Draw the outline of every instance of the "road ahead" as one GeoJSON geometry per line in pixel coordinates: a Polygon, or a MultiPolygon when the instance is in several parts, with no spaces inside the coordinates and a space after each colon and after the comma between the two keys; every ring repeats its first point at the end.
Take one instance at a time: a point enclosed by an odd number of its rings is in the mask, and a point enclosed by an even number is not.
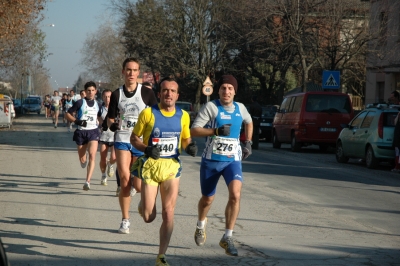
{"type": "MultiPolygon", "coordinates": [[[[175,212],[175,226],[167,256],[170,265],[400,265],[400,174],[390,173],[390,166],[381,165],[378,170],[370,170],[354,159],[348,164],[337,164],[333,153],[322,153],[312,148],[296,153],[291,153],[288,146],[283,145],[281,150],[272,149],[271,143],[261,143],[260,148],[242,165],[245,179],[242,194],[241,209],[234,234],[240,257],[228,257],[218,243],[224,231],[224,210],[227,199],[227,190],[223,181],[218,184],[216,199],[208,216],[207,241],[204,247],[197,247],[193,239],[197,215],[197,204],[200,194],[198,177],[200,157],[182,156],[183,172],[177,206],[175,212]]],[[[137,213],[138,194],[132,199],[131,212],[131,235],[122,235],[117,233],[121,217],[118,202],[115,196],[116,182],[112,179],[106,187],[100,185],[100,169],[96,167],[90,191],[82,191],[86,171],[81,169],[72,136],[65,127],[54,128],[50,121],[42,116],[27,115],[16,119],[12,130],[0,129],[0,234],[12,265],[153,265],[158,251],[158,231],[161,221],[160,212],[153,224],[145,224],[137,213]]]]}

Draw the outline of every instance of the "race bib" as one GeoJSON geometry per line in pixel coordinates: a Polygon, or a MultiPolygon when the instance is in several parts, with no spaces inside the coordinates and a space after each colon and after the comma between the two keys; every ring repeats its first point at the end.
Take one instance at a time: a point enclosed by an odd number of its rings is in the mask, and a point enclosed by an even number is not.
{"type": "Polygon", "coordinates": [[[236,139],[219,137],[216,136],[213,141],[213,153],[215,154],[227,156],[232,156],[236,154],[237,152],[238,145],[238,141],[236,139]]]}
{"type": "Polygon", "coordinates": [[[157,144],[159,148],[161,157],[166,156],[171,156],[176,154],[177,144],[177,137],[172,137],[170,138],[153,138],[152,140],[152,144],[155,145],[157,144]]]}
{"type": "Polygon", "coordinates": [[[120,129],[123,130],[132,130],[133,128],[136,124],[138,118],[135,116],[122,116],[121,121],[120,119],[121,123],[120,129]]]}

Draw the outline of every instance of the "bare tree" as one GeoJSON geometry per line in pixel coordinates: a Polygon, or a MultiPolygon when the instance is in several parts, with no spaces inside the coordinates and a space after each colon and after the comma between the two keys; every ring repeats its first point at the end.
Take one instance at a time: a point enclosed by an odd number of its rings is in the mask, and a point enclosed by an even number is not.
{"type": "Polygon", "coordinates": [[[167,0],[163,1],[145,0],[139,1],[135,4],[125,0],[119,2],[120,15],[124,20],[125,25],[124,32],[126,51],[135,53],[152,72],[159,71],[163,76],[174,75],[180,80],[182,90],[181,97],[193,101],[199,106],[203,80],[209,75],[213,75],[218,68],[218,63],[222,54],[223,43],[219,42],[215,35],[217,25],[215,19],[221,9],[222,1],[194,0],[167,0]]]}
{"type": "Polygon", "coordinates": [[[124,51],[124,47],[122,43],[123,36],[113,27],[113,23],[109,20],[105,20],[99,27],[97,31],[88,35],[85,41],[81,52],[83,56],[80,63],[87,68],[88,74],[102,80],[105,80],[109,85],[109,89],[113,89],[118,88],[121,84],[121,73],[122,65],[121,65],[125,55],[124,51]]]}

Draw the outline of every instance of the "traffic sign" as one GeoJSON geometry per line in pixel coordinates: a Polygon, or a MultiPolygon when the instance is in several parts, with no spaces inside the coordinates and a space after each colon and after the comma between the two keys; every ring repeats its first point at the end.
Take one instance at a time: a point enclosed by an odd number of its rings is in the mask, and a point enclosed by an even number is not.
{"type": "Polygon", "coordinates": [[[209,85],[213,86],[211,85],[213,84],[208,76],[207,77],[206,79],[203,83],[204,86],[209,85]]]}
{"type": "Polygon", "coordinates": [[[322,82],[322,88],[327,89],[339,89],[340,87],[340,71],[329,71],[325,70],[323,71],[322,82]]]}
{"type": "Polygon", "coordinates": [[[203,94],[207,96],[211,95],[213,91],[213,87],[209,85],[204,85],[206,86],[203,86],[202,90],[203,94]]]}

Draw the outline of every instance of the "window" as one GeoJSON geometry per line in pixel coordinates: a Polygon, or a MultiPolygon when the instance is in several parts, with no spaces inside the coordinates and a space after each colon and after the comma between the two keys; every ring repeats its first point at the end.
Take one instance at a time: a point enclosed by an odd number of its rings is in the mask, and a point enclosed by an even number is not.
{"type": "Polygon", "coordinates": [[[291,97],[287,100],[289,101],[287,105],[288,106],[287,108],[287,112],[292,112],[293,106],[294,101],[295,97],[291,97]]]}
{"type": "Polygon", "coordinates": [[[384,126],[387,127],[395,127],[395,119],[397,115],[397,113],[384,113],[384,126]]]}
{"type": "Polygon", "coordinates": [[[303,96],[299,96],[295,97],[293,106],[292,111],[293,112],[300,112],[301,110],[301,108],[304,96],[302,95],[303,96]]]}
{"type": "Polygon", "coordinates": [[[308,112],[317,112],[338,113],[351,113],[351,106],[349,98],[345,95],[320,94],[316,94],[314,95],[309,95],[307,99],[306,110],[308,112]]]}
{"type": "Polygon", "coordinates": [[[381,12],[379,18],[379,38],[380,36],[379,45],[381,45],[382,46],[386,44],[387,35],[387,31],[388,17],[386,12],[381,12]]]}
{"type": "Polygon", "coordinates": [[[361,128],[369,128],[375,116],[375,112],[368,112],[368,113],[361,125],[361,128]]]}
{"type": "Polygon", "coordinates": [[[360,126],[365,117],[367,113],[367,111],[363,111],[365,112],[362,112],[355,118],[354,119],[351,123],[350,125],[354,128],[352,129],[356,129],[360,128],[360,126]]]}
{"type": "Polygon", "coordinates": [[[286,112],[286,110],[288,102],[288,98],[284,98],[284,99],[281,105],[280,112],[286,112]]]}

